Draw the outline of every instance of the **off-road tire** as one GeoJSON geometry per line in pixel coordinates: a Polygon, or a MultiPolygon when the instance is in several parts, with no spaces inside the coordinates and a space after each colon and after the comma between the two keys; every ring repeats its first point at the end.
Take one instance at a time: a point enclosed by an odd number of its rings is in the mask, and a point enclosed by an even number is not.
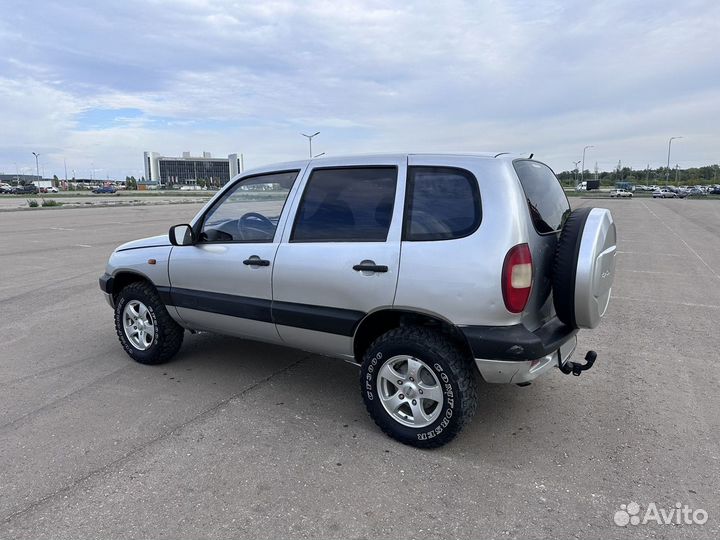
{"type": "Polygon", "coordinates": [[[137,362],[148,365],[160,364],[168,361],[177,353],[183,343],[184,329],[172,319],[154,287],[146,282],[135,282],[128,285],[121,290],[116,299],[114,320],[117,335],[126,353],[137,362]],[[129,300],[140,300],[151,312],[155,322],[156,331],[152,344],[145,350],[139,350],[130,343],[124,331],[122,319],[125,306],[129,300]]]}
{"type": "Polygon", "coordinates": [[[442,446],[452,440],[472,418],[477,408],[477,386],[478,376],[471,359],[452,340],[433,330],[415,326],[406,326],[391,330],[376,339],[365,352],[361,368],[361,390],[367,410],[377,425],[389,436],[405,444],[421,448],[434,448],[442,446]],[[439,379],[444,395],[441,413],[433,423],[421,428],[408,427],[395,420],[385,409],[380,400],[377,390],[377,378],[379,370],[386,360],[399,355],[407,355],[421,360],[432,369],[439,379]]]}
{"type": "Polygon", "coordinates": [[[575,210],[569,216],[564,225],[557,243],[555,257],[552,271],[553,291],[553,302],[557,316],[565,324],[573,328],[579,328],[575,316],[575,295],[576,275],[579,253],[584,227],[592,208],[588,207],[583,207],[575,210]]]}

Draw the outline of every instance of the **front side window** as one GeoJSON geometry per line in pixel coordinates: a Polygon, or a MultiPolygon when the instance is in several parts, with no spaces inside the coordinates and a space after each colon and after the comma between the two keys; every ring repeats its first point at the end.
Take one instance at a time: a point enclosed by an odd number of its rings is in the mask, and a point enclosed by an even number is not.
{"type": "Polygon", "coordinates": [[[397,167],[354,167],[350,168],[315,169],[309,179],[299,206],[290,242],[381,242],[386,240],[391,222],[397,179],[397,167]]]}
{"type": "Polygon", "coordinates": [[[209,210],[204,219],[200,235],[200,242],[272,242],[283,207],[299,171],[289,171],[278,173],[266,174],[243,179],[234,186],[209,210]]]}
{"type": "Polygon", "coordinates": [[[481,209],[480,196],[476,178],[468,171],[460,168],[415,166],[409,168],[403,231],[403,241],[423,241],[446,240],[460,238],[470,235],[478,228],[481,220],[481,209]]]}

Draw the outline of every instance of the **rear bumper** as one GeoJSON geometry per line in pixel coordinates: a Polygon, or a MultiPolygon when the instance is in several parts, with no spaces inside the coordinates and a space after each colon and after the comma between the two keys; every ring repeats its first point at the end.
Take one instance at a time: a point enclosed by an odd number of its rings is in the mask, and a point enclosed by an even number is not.
{"type": "Polygon", "coordinates": [[[484,380],[489,383],[508,384],[521,384],[530,382],[549,370],[569,361],[577,346],[577,339],[574,334],[569,341],[564,343],[559,349],[536,360],[515,361],[484,359],[475,358],[476,364],[484,380]]]}
{"type": "Polygon", "coordinates": [[[512,361],[536,360],[558,350],[564,344],[577,335],[577,330],[567,326],[555,317],[534,331],[530,331],[521,324],[509,326],[470,326],[460,327],[468,342],[475,358],[512,361]]]}
{"type": "Polygon", "coordinates": [[[533,332],[521,325],[498,327],[476,326],[461,327],[472,350],[475,361],[481,374],[486,381],[492,383],[523,383],[531,381],[551,368],[567,362],[577,346],[576,330],[565,325],[555,317],[533,332]]]}

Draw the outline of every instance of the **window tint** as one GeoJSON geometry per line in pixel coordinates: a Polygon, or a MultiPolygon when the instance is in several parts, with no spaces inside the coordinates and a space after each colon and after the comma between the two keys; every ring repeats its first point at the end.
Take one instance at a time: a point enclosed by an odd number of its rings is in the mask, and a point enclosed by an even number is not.
{"type": "Polygon", "coordinates": [[[542,163],[528,160],[516,160],[513,164],[526,196],[531,217],[534,227],[539,234],[553,233],[561,229],[564,221],[570,213],[570,207],[566,196],[558,180],[551,169],[542,163]]]}
{"type": "Polygon", "coordinates": [[[371,168],[352,168],[318,169],[313,172],[306,187],[298,209],[291,240],[295,242],[333,242],[386,241],[391,220],[397,179],[397,169],[393,167],[373,167],[371,168]]]}
{"type": "Polygon", "coordinates": [[[286,199],[299,171],[291,171],[250,177],[242,180],[233,187],[209,210],[204,219],[200,237],[201,242],[271,242],[273,238],[286,199]]]}
{"type": "Polygon", "coordinates": [[[444,167],[409,167],[404,223],[403,240],[410,241],[420,241],[441,240],[465,237],[473,233],[479,226],[481,219],[480,196],[476,178],[467,170],[444,167]]]}

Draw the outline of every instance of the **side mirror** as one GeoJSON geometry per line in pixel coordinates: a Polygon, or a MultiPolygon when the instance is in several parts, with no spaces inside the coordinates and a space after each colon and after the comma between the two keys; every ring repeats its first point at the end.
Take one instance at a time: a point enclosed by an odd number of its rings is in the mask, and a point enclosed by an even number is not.
{"type": "Polygon", "coordinates": [[[185,246],[194,245],[196,241],[192,227],[188,224],[179,224],[181,225],[176,225],[170,228],[169,233],[169,239],[172,245],[177,246],[185,246]]]}

